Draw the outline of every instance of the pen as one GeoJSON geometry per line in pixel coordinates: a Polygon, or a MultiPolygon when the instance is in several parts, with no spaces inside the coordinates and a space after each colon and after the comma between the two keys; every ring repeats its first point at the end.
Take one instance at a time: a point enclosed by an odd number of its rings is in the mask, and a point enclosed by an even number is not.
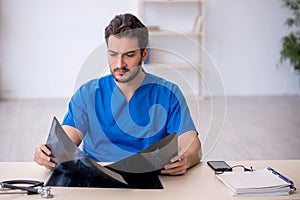
{"type": "Polygon", "coordinates": [[[278,176],[280,177],[278,178],[280,178],[288,183],[290,183],[293,187],[294,184],[292,183],[294,182],[282,175],[278,172],[270,167],[266,168],[274,174],[278,176]]]}

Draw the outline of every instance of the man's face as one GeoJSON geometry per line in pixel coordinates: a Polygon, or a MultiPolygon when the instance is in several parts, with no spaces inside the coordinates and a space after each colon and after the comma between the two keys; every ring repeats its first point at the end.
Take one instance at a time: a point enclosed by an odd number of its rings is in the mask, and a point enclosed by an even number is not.
{"type": "Polygon", "coordinates": [[[126,83],[134,79],[141,71],[141,66],[142,62],[146,59],[147,55],[147,51],[145,51],[143,56],[141,55],[141,51],[138,46],[138,42],[137,38],[123,37],[119,38],[113,35],[108,38],[108,59],[110,67],[110,71],[117,82],[122,83],[126,83]]]}

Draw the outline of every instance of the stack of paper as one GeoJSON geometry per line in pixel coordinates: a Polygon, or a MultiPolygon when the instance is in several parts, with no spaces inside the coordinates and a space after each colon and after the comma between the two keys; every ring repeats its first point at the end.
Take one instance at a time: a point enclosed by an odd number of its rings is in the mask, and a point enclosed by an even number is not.
{"type": "Polygon", "coordinates": [[[230,188],[234,195],[242,195],[246,196],[259,195],[288,195],[292,193],[295,189],[292,181],[286,178],[271,168],[271,167],[260,170],[253,171],[247,172],[224,172],[226,173],[216,175],[220,180],[230,188]]]}

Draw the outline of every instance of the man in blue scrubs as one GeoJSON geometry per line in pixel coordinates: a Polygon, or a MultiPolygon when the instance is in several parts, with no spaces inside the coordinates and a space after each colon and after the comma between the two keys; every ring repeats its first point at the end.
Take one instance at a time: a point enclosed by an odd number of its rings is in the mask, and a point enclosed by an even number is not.
{"type": "MultiPolygon", "coordinates": [[[[162,174],[177,175],[184,174],[187,169],[199,163],[201,156],[201,145],[185,99],[177,85],[147,72],[142,68],[142,64],[146,59],[148,55],[148,29],[134,15],[128,14],[116,16],[105,29],[105,36],[108,52],[108,58],[111,74],[100,78],[89,81],[80,87],[73,96],[69,104],[69,108],[66,114],[62,124],[65,131],[69,137],[76,145],[80,145],[83,141],[83,152],[88,156],[96,161],[105,162],[114,162],[123,159],[136,153],[146,148],[170,134],[176,132],[178,136],[179,154],[170,161],[161,171],[162,174]]],[[[50,161],[51,156],[51,152],[44,144],[36,149],[34,156],[34,160],[39,164],[50,168],[55,167],[55,163],[50,161]]]]}

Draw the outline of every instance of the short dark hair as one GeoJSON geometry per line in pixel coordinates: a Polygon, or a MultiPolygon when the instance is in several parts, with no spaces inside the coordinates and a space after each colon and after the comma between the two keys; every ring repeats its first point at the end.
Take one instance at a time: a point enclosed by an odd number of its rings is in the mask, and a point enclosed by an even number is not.
{"type": "Polygon", "coordinates": [[[117,15],[111,20],[109,24],[105,29],[105,38],[107,45],[109,36],[114,35],[118,37],[134,37],[138,39],[138,44],[139,48],[143,50],[147,47],[148,43],[148,30],[146,26],[135,16],[131,14],[128,13],[124,14],[117,15]]]}

